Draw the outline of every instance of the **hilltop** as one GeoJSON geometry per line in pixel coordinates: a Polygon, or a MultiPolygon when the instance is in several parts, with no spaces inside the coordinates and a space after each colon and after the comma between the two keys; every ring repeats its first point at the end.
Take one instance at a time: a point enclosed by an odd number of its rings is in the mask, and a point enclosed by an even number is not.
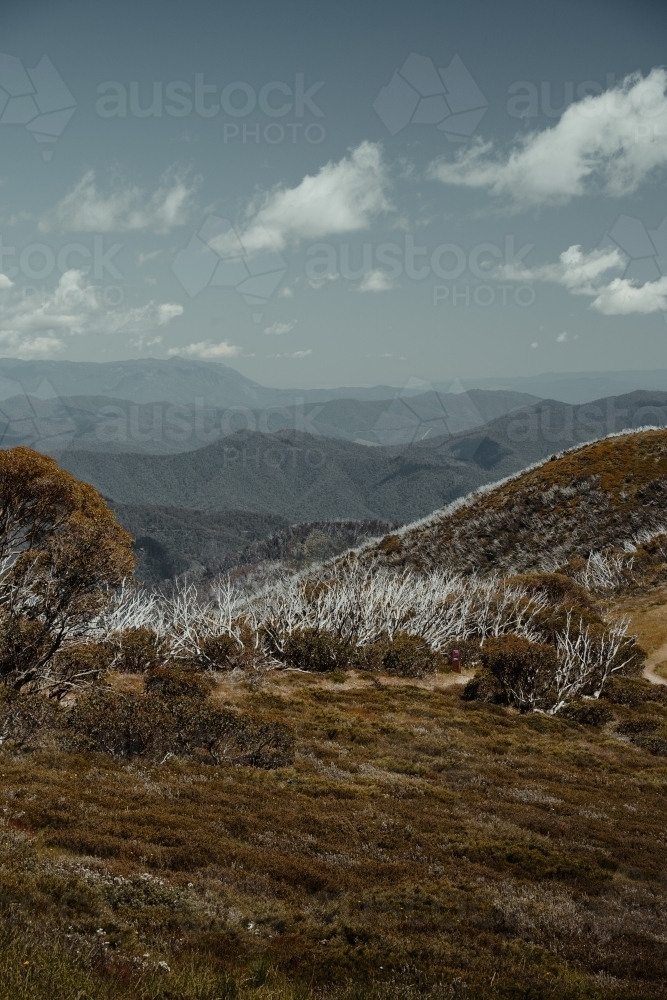
{"type": "Polygon", "coordinates": [[[560,566],[575,558],[586,558],[591,552],[614,546],[632,545],[640,537],[663,529],[667,521],[667,430],[647,430],[612,436],[571,450],[511,478],[478,491],[391,537],[364,555],[384,562],[427,568],[447,568],[463,573],[492,571],[507,574],[560,566]]]}

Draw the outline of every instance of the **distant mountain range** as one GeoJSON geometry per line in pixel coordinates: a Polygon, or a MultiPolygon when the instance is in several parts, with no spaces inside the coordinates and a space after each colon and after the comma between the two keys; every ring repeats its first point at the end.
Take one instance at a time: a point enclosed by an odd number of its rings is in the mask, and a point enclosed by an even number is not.
{"type": "Polygon", "coordinates": [[[406,386],[343,387],[324,389],[279,389],[262,386],[230,367],[214,362],[174,357],[168,360],[150,358],[108,362],[85,362],[24,360],[0,358],[0,400],[19,395],[29,395],[44,399],[58,397],[101,396],[141,403],[163,402],[193,406],[196,399],[202,399],[205,406],[226,408],[240,406],[252,409],[322,403],[337,399],[382,400],[420,395],[425,392],[451,393],[475,389],[512,391],[576,404],[611,395],[619,395],[639,389],[667,391],[667,370],[611,372],[545,373],[534,376],[499,377],[465,380],[461,383],[424,381],[411,378],[406,386]]]}
{"type": "Polygon", "coordinates": [[[646,424],[667,425],[667,393],[638,392],[575,407],[556,401],[542,401],[493,420],[480,429],[425,440],[411,446],[370,447],[289,430],[275,433],[241,432],[199,449],[174,455],[107,454],[73,449],[62,454],[61,463],[79,478],[89,482],[114,501],[125,504],[158,505],[212,512],[234,509],[281,516],[292,522],[344,519],[378,519],[406,522],[427,514],[480,485],[515,472],[561,449],[620,430],[646,424]]]}
{"type": "Polygon", "coordinates": [[[174,357],[168,360],[150,358],[112,362],[30,361],[0,358],[0,400],[19,395],[29,395],[44,399],[59,397],[100,396],[140,403],[163,402],[193,406],[198,398],[204,405],[225,408],[240,406],[252,409],[297,405],[300,400],[307,403],[317,403],[342,398],[367,400],[392,398],[399,393],[415,395],[431,388],[430,384],[419,384],[402,390],[391,386],[359,387],[328,389],[276,389],[263,386],[247,378],[234,369],[219,363],[174,357]]]}
{"type": "Polygon", "coordinates": [[[317,404],[302,402],[296,406],[255,409],[246,406],[227,408],[178,404],[163,401],[139,404],[127,400],[102,396],[85,396],[42,398],[30,395],[16,396],[0,401],[0,440],[2,448],[24,445],[56,455],[68,449],[163,454],[195,449],[243,429],[258,430],[265,433],[292,429],[370,445],[404,444],[481,427],[486,423],[519,407],[537,401],[536,397],[512,391],[472,390],[468,393],[442,394],[433,392],[390,399],[370,400],[339,399],[317,404]]]}
{"type": "Polygon", "coordinates": [[[667,391],[667,370],[656,369],[618,372],[545,373],[534,376],[475,379],[464,381],[464,387],[468,389],[476,388],[490,390],[504,389],[525,392],[543,398],[547,398],[574,404],[579,404],[605,397],[627,394],[637,390],[650,390],[667,391]]]}

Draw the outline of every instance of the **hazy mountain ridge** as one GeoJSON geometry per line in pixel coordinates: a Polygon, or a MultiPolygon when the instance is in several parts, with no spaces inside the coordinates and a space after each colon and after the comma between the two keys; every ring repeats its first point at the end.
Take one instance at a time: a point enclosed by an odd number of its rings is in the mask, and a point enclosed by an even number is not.
{"type": "Polygon", "coordinates": [[[380,519],[405,523],[426,515],[483,484],[500,479],[575,443],[634,426],[634,420],[667,423],[667,394],[641,392],[576,408],[554,401],[544,401],[492,421],[482,429],[448,437],[440,437],[409,447],[371,447],[293,431],[270,434],[243,431],[196,450],[169,455],[106,454],[82,450],[65,451],[60,458],[63,466],[119,503],[168,506],[205,511],[242,510],[279,515],[293,522],[380,519]]]}
{"type": "Polygon", "coordinates": [[[408,444],[415,440],[456,433],[481,426],[489,420],[537,400],[527,394],[499,391],[473,390],[469,393],[447,394],[425,393],[417,397],[399,397],[371,401],[339,399],[324,403],[301,403],[293,406],[267,407],[262,410],[236,406],[224,407],[204,406],[201,400],[186,406],[165,401],[136,403],[116,397],[100,396],[55,397],[43,399],[36,396],[15,396],[0,402],[0,447],[23,445],[57,455],[68,449],[81,449],[106,452],[137,452],[151,454],[170,454],[195,449],[244,429],[271,433],[282,430],[303,430],[319,435],[370,444],[408,444]]]}
{"type": "Polygon", "coordinates": [[[623,394],[640,389],[667,391],[667,370],[609,372],[543,373],[537,375],[465,379],[455,385],[450,381],[428,381],[412,378],[402,387],[378,384],[374,386],[347,386],[311,389],[295,388],[281,389],[263,386],[221,362],[204,361],[176,356],[169,359],[144,358],[110,362],[81,362],[0,358],[0,399],[23,394],[39,395],[43,392],[58,396],[105,396],[140,403],[165,401],[192,405],[196,397],[201,397],[206,405],[223,407],[240,406],[255,408],[296,405],[297,398],[308,404],[329,402],[338,399],[354,399],[364,401],[411,397],[431,390],[440,394],[475,390],[516,392],[578,404],[606,396],[623,394]]]}

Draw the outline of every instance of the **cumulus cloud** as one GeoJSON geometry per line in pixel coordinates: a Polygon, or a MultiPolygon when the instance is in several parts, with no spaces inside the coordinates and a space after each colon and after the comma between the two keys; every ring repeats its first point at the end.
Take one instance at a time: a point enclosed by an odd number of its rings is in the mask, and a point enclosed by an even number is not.
{"type": "Polygon", "coordinates": [[[615,278],[606,286],[598,290],[597,296],[590,306],[604,315],[625,315],[633,313],[639,313],[648,314],[667,310],[667,275],[637,287],[631,280],[622,278],[615,278]]]}
{"type": "MultiPolygon", "coordinates": [[[[640,285],[633,279],[618,277],[609,280],[608,271],[625,269],[626,261],[618,248],[603,248],[586,253],[577,244],[562,253],[557,264],[546,264],[531,268],[524,268],[513,265],[498,268],[497,275],[500,279],[527,282],[538,280],[555,283],[566,288],[572,294],[593,297],[590,307],[604,315],[626,315],[634,313],[648,314],[667,310],[667,276],[640,285]]],[[[562,342],[567,339],[567,334],[561,334],[557,339],[562,342]]]]}
{"type": "Polygon", "coordinates": [[[522,267],[514,264],[499,267],[495,273],[500,280],[519,281],[545,281],[560,284],[573,294],[581,294],[588,295],[595,294],[600,278],[611,270],[625,269],[626,261],[618,248],[612,247],[594,250],[588,253],[583,252],[580,245],[573,245],[561,254],[558,263],[541,265],[531,268],[522,267]]]}
{"type": "MultiPolygon", "coordinates": [[[[380,145],[365,141],[338,162],[325,164],[314,177],[308,175],[294,188],[279,187],[254,198],[246,210],[246,227],[239,234],[242,243],[248,253],[274,249],[281,251],[290,243],[365,229],[377,215],[392,208],[386,192],[389,185],[380,145]]],[[[222,234],[209,244],[223,257],[234,253],[234,234],[222,234]]]]}
{"type": "Polygon", "coordinates": [[[187,222],[193,205],[193,197],[196,184],[189,184],[185,175],[171,170],[164,175],[157,189],[150,196],[137,186],[127,186],[104,195],[98,191],[94,171],[90,169],[53,209],[42,216],[39,221],[39,229],[43,232],[53,231],[90,232],[98,233],[148,230],[158,233],[164,233],[187,222]]]}
{"type": "Polygon", "coordinates": [[[667,166],[667,70],[655,67],[645,78],[639,73],[630,74],[617,86],[599,95],[589,96],[569,106],[555,126],[516,139],[514,147],[505,155],[497,153],[492,142],[477,141],[461,152],[453,162],[441,158],[430,165],[429,176],[446,184],[485,189],[493,195],[510,198],[516,208],[547,204],[565,204],[575,197],[598,191],[615,198],[631,194],[652,175],[656,175],[667,166]]]}
{"type": "Polygon", "coordinates": [[[167,352],[168,356],[181,356],[215,360],[224,357],[230,357],[235,356],[241,353],[242,348],[224,341],[216,344],[209,341],[196,342],[185,346],[170,348],[167,352]]]}
{"type": "Polygon", "coordinates": [[[65,345],[63,337],[84,335],[91,333],[143,335],[169,323],[173,318],[182,314],[184,307],[173,303],[156,303],[152,301],[140,307],[124,308],[105,304],[102,290],[89,284],[81,271],[71,270],[63,274],[54,290],[27,296],[3,275],[4,281],[0,281],[0,340],[4,352],[20,357],[44,356],[63,349],[65,345]]]}
{"type": "Polygon", "coordinates": [[[289,332],[294,328],[296,321],[289,323],[284,323],[276,322],[270,326],[264,329],[264,333],[268,335],[281,335],[289,332]]]}
{"type": "Polygon", "coordinates": [[[394,287],[393,283],[384,272],[378,269],[367,272],[364,276],[358,288],[358,292],[381,292],[390,290],[394,287]]]}

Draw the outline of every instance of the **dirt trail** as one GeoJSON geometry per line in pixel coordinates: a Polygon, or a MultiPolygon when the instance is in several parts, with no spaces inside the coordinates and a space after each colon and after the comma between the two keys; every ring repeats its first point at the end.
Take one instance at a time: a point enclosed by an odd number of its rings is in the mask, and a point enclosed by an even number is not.
{"type": "MultiPolygon", "coordinates": [[[[642,674],[643,677],[652,683],[662,685],[667,685],[667,680],[655,673],[655,668],[662,663],[667,662],[667,642],[666,642],[650,654],[647,659],[642,674]]],[[[667,614],[667,605],[665,609],[667,614]]]]}

